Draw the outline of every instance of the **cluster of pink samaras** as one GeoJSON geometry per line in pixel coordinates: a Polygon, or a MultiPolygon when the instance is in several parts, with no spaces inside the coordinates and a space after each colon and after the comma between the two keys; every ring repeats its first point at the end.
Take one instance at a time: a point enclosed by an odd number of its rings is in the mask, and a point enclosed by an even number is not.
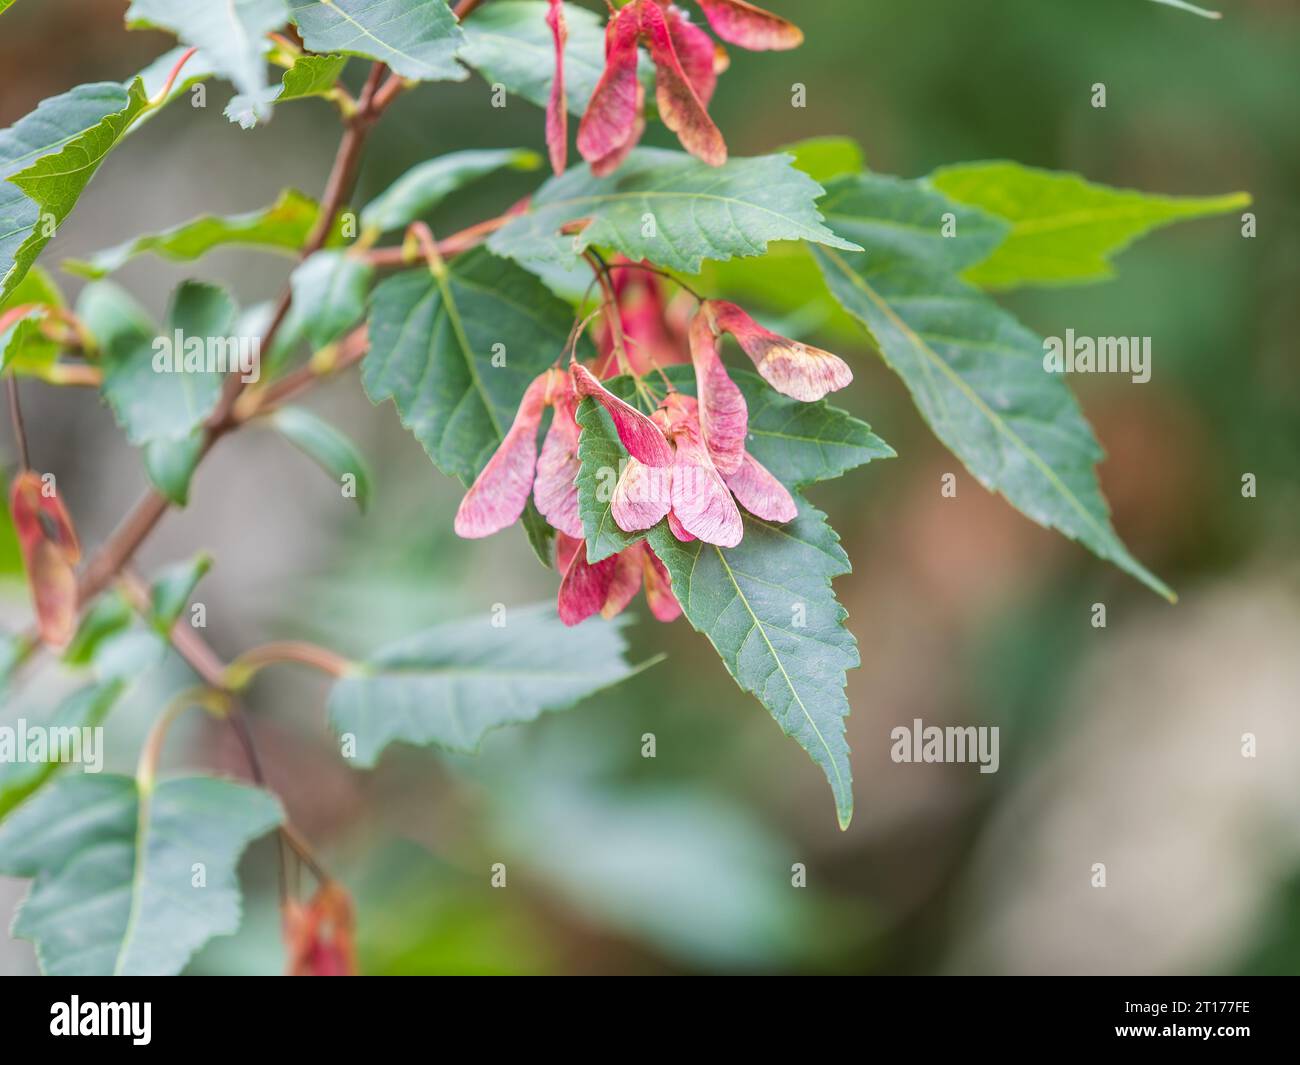
{"type": "MultiPolygon", "coordinates": [[[[664,520],[679,542],[698,540],[721,547],[735,547],[745,531],[738,505],[764,521],[787,523],[798,511],[789,490],[746,450],[749,408],[719,356],[720,336],[730,333],[773,389],[798,401],[813,402],[850,383],[849,366],[833,354],[775,334],[761,326],[735,304],[705,299],[687,323],[676,324],[664,311],[662,291],[653,274],[632,273],[627,263],[616,284],[629,368],[686,362],[686,348],[695,373],[696,396],[671,389],[649,416],[609,391],[590,368],[574,359],[566,370],[550,368],[529,384],[510,430],[463,500],[454,521],[457,534],[471,539],[490,535],[518,521],[531,495],[539,512],[558,533],[557,561],[563,575],[559,596],[559,616],[571,626],[597,613],[609,618],[623,611],[643,582],[651,610],[658,619],[670,622],[680,614],[665,568],[644,541],[596,563],[588,562],[576,482],[579,471],[577,405],[588,396],[605,409],[628,456],[619,469],[608,501],[613,522],[627,534],[646,531],[664,520]],[[555,411],[539,455],[536,442],[546,408],[555,411]]],[[[601,347],[610,349],[615,339],[606,331],[601,347]]],[[[607,355],[596,363],[611,366],[607,355]]]]}
{"type": "MultiPolygon", "coordinates": [[[[577,149],[599,177],[613,172],[641,139],[644,128],[645,93],[638,75],[639,49],[644,44],[654,64],[657,110],[664,124],[676,134],[685,149],[711,166],[719,166],[727,160],[727,145],[707,110],[720,73],[729,62],[723,49],[679,7],[665,0],[634,0],[612,14],[606,28],[606,66],[579,125],[577,149]]],[[[724,41],[754,51],[793,49],[802,43],[802,32],[788,21],[742,0],[696,0],[712,30],[724,41]]],[[[546,133],[551,162],[556,174],[564,171],[567,159],[568,113],[564,74],[564,51],[568,33],[561,0],[551,0],[546,19],[554,34],[557,68],[547,111],[546,133]]]]}

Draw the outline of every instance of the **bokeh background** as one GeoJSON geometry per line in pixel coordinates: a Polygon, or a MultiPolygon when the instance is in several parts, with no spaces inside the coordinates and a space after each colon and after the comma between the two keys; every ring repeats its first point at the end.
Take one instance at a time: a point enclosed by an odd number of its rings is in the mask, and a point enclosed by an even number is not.
{"type": "MultiPolygon", "coordinates": [[[[1154,379],[1140,388],[1119,377],[1075,382],[1109,458],[1100,471],[1122,537],[1183,596],[1175,608],[982,491],[938,444],[859,334],[820,334],[852,361],[858,380],[842,399],[900,453],[810,493],[841,534],[856,570],[836,583],[864,660],[849,682],[857,816],[841,834],[822,773],[731,680],[702,636],[640,616],[629,631],[640,658],[664,650],[669,660],[580,708],[491,736],[475,760],[394,747],[372,773],[345,766],[324,723],[322,682],[292,667],[259,679],[249,705],[272,787],[358,902],[362,968],[369,973],[556,973],[771,972],[896,973],[1297,972],[1300,967],[1300,388],[1295,337],[1300,329],[1300,7],[1292,0],[1222,0],[1219,24],[1139,0],[868,0],[771,3],[807,30],[805,48],[782,56],[735,53],[712,109],[736,154],[755,154],[819,133],[856,137],[873,169],[915,177],[947,162],[1004,157],[1154,192],[1255,194],[1259,237],[1245,240],[1234,217],[1191,223],[1151,237],[1119,258],[1119,278],[1101,285],[1016,295],[1009,305],[1039,332],[1153,336],[1154,379]],[[889,730],[914,719],[1001,727],[1001,771],[890,762],[889,730]],[[508,888],[489,888],[491,863],[507,863],[508,888]],[[940,498],[941,475],[958,473],[958,499],[940,498]],[[793,82],[808,85],[807,109],[789,106],[793,82]],[[1092,83],[1108,85],[1109,107],[1090,107],[1092,83]],[[1108,627],[1090,626],[1092,603],[1107,603],[1108,627]],[[1106,863],[1108,887],[1090,887],[1092,863],[1106,863]],[[658,758],[641,758],[643,733],[657,735],[658,758]],[[808,887],[790,886],[794,862],[806,864],[808,887]],[[1242,499],[1245,472],[1257,475],[1258,498],[1242,499]],[[1244,732],[1257,736],[1257,758],[1241,756],[1244,732]]],[[[306,460],[271,435],[251,430],[223,443],[197,475],[191,507],[168,517],[139,558],[145,573],[206,547],[217,561],[201,588],[211,641],[225,658],[268,638],[310,638],[355,655],[428,623],[551,597],[556,585],[515,531],[471,545],[450,532],[459,489],[436,472],[389,407],[372,408],[352,376],[320,389],[309,402],[361,444],[376,471],[376,509],[364,520],[306,460]]],[[[220,115],[230,90],[213,82],[206,110],[174,105],[109,159],[42,260],[47,266],[200,213],[251,211],[288,185],[318,195],[338,138],[335,115],[321,100],[281,106],[270,125],[244,133],[220,115]]],[[[0,21],[0,126],[78,82],[128,77],[171,44],[162,34],[125,33],[117,0],[21,0],[0,21]]],[[[33,454],[57,475],[87,543],[99,543],[145,485],[140,464],[95,396],[25,386],[33,454]]],[[[521,100],[494,111],[481,79],[424,86],[399,101],[373,137],[361,176],[358,203],[415,162],[458,147],[541,145],[542,115],[521,100]]],[[[116,278],[157,315],[186,276],[225,282],[245,306],[274,297],[290,264],[275,257],[225,251],[188,266],[141,258],[116,278]]],[[[195,958],[193,972],[276,972],[282,968],[271,844],[246,855],[244,927],[195,958]]],[[[186,673],[176,662],[135,685],[107,728],[112,765],[131,767],[143,730],[186,673]]],[[[195,719],[170,742],[165,762],[245,772],[232,737],[195,719]]],[[[528,188],[517,175],[483,183],[431,219],[440,232],[497,212],[528,188]]],[[[49,707],[67,681],[45,665],[5,705],[4,718],[49,707]]],[[[0,621],[13,632],[28,613],[11,547],[1,552],[0,621]]],[[[34,972],[30,946],[0,936],[0,973],[34,972]]],[[[25,885],[0,879],[0,916],[11,912],[25,885]]]]}

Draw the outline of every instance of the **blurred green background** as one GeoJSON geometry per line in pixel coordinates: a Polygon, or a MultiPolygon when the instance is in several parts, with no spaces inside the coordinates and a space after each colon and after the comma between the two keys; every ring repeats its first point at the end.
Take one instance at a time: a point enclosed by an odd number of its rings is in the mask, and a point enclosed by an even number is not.
{"type": "MultiPolygon", "coordinates": [[[[1009,303],[1037,331],[1154,337],[1154,379],[1140,388],[1121,378],[1085,380],[1079,394],[1109,457],[1100,472],[1122,537],[1183,596],[1175,608],[985,493],[929,435],[900,383],[859,338],[829,337],[859,378],[842,400],[900,453],[810,493],[841,534],[856,571],[836,584],[864,658],[849,684],[857,816],[841,834],[822,773],[731,680],[702,636],[640,616],[630,631],[639,657],[666,650],[669,660],[580,708],[490,737],[475,760],[397,748],[370,774],[347,768],[324,724],[320,681],[290,668],[259,680],[249,706],[272,786],[358,902],[362,967],[367,973],[956,972],[1300,972],[1300,375],[1295,371],[1300,281],[1300,6],[1292,0],[1221,0],[1217,24],[1141,0],[828,0],[770,5],[804,27],[808,44],[788,55],[733,54],[712,110],[738,156],[824,133],[854,136],[872,169],[915,177],[947,162],[1003,157],[1158,193],[1253,193],[1259,236],[1247,241],[1231,216],[1161,232],[1120,257],[1113,282],[1016,296],[1009,303]],[[1001,771],[890,762],[890,729],[913,721],[1001,726],[1001,771]],[[940,498],[940,478],[957,472],[958,499],[940,498]],[[1090,626],[1092,603],[1108,604],[1108,628],[1090,626]],[[1093,83],[1107,84],[1108,108],[1090,106],[1093,83]],[[1090,887],[1093,863],[1106,863],[1108,887],[1090,887]],[[792,84],[807,85],[808,107],[790,107],[792,84]],[[488,886],[495,862],[508,868],[506,889],[488,886]],[[1258,498],[1241,498],[1245,472],[1258,477],[1258,498]],[[657,758],[641,758],[642,734],[657,736],[657,758]],[[1257,736],[1258,757],[1241,757],[1244,732],[1257,736]],[[807,888],[790,886],[794,863],[807,867],[807,888]]],[[[255,430],[223,443],[197,476],[191,507],[169,517],[140,557],[145,572],[206,547],[217,561],[197,596],[208,605],[209,638],[224,657],[271,638],[312,638],[354,655],[431,622],[554,596],[556,577],[537,566],[518,531],[470,544],[450,532],[459,489],[436,472],[389,407],[371,408],[352,376],[323,388],[310,403],[360,442],[376,470],[376,511],[363,520],[302,457],[255,430]]],[[[320,100],[282,106],[268,126],[244,133],[220,115],[230,90],[212,83],[206,110],[173,106],[109,160],[42,261],[50,265],[196,214],[257,209],[287,185],[318,195],[338,137],[334,112],[320,100]]],[[[0,20],[0,126],[78,82],[127,77],[171,44],[163,35],[123,31],[121,3],[22,0],[0,20]]],[[[25,386],[33,454],[58,474],[86,543],[99,543],[144,485],[140,465],[94,396],[25,386]]],[[[359,204],[413,163],[456,147],[542,146],[542,114],[520,100],[499,111],[480,79],[422,87],[400,100],[373,137],[360,179],[359,204]]],[[[275,972],[282,969],[271,846],[245,858],[245,926],[195,959],[194,972],[275,972]]],[[[156,314],[177,282],[190,276],[227,283],[246,306],[275,295],[288,261],[223,251],[189,267],[142,258],[116,277],[156,314]]],[[[184,674],[175,663],[134,687],[107,729],[115,765],[131,766],[143,730],[184,674]]],[[[231,736],[197,722],[169,745],[167,761],[244,773],[231,736]]],[[[514,174],[478,185],[431,220],[441,233],[498,211],[529,187],[514,174]]],[[[0,620],[15,631],[28,617],[12,551],[4,550],[0,620]]],[[[50,705],[64,680],[40,670],[2,714],[50,705]]],[[[1,939],[0,972],[33,971],[29,945],[1,939]]],[[[0,914],[11,911],[24,885],[0,879],[0,914]]]]}

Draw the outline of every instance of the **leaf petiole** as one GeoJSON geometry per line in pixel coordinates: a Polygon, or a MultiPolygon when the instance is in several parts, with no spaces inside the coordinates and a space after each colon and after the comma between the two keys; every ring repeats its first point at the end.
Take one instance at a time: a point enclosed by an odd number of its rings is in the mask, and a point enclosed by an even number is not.
{"type": "Polygon", "coordinates": [[[360,668],[349,660],[325,648],[302,641],[279,641],[256,647],[239,656],[227,667],[223,676],[223,688],[235,693],[246,688],[260,670],[270,665],[294,663],[305,665],[337,678],[353,675],[360,668]]]}
{"type": "Polygon", "coordinates": [[[192,707],[202,708],[220,719],[229,713],[229,698],[222,693],[207,687],[184,690],[167,705],[152,726],[143,746],[138,761],[136,775],[137,785],[142,796],[149,794],[152,790],[158,763],[168,730],[181,714],[192,707]]]}

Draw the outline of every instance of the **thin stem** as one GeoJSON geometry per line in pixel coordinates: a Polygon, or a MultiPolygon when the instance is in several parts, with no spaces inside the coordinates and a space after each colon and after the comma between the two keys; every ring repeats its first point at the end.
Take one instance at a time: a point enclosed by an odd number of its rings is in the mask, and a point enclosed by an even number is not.
{"type": "MultiPolygon", "coordinates": [[[[375,104],[375,91],[387,67],[377,62],[372,68],[356,114],[351,119],[341,141],[327,184],[316,226],[305,245],[301,257],[305,258],[324,245],[337,214],[350,190],[366,135],[380,113],[375,104]]],[[[79,603],[83,604],[103,589],[132,557],[169,509],[170,503],[164,495],[151,490],[142,497],[88,564],[78,584],[79,603]]],[[[239,378],[233,378],[208,426],[199,457],[201,462],[219,437],[240,423],[231,417],[243,385],[239,378]]],[[[271,323],[262,340],[262,349],[269,349],[287,314],[292,296],[291,288],[286,284],[278,299],[271,323]]]]}
{"type": "Polygon", "coordinates": [[[311,871],[320,884],[329,883],[332,879],[316,858],[307,841],[292,824],[285,822],[281,827],[280,834],[295,854],[311,871]]]}
{"type": "Polygon", "coordinates": [[[611,337],[619,368],[623,373],[633,374],[627,355],[618,300],[607,268],[599,253],[589,248],[582,254],[595,272],[604,297],[603,306],[611,333],[611,337]]]}
{"type": "MultiPolygon", "coordinates": [[[[476,247],[487,237],[510,221],[513,215],[509,212],[470,226],[436,242],[435,246],[442,257],[448,258],[476,247]]],[[[405,242],[400,246],[372,249],[364,253],[365,260],[375,266],[410,266],[415,258],[405,242]]]]}
{"type": "Polygon", "coordinates": [[[182,713],[192,707],[200,707],[217,716],[225,716],[228,707],[224,695],[205,687],[186,690],[169,703],[153,724],[142,748],[137,765],[136,779],[140,792],[148,794],[152,789],[164,741],[171,726],[182,713]]]}
{"type": "Polygon", "coordinates": [[[84,387],[97,388],[101,386],[104,373],[96,366],[73,363],[61,363],[57,362],[40,371],[39,379],[58,387],[84,387]]]}
{"type": "Polygon", "coordinates": [[[605,268],[611,271],[617,269],[636,269],[657,275],[670,281],[687,292],[700,302],[704,302],[706,298],[692,287],[673,274],[660,268],[644,263],[624,262],[607,264],[605,268]]]}
{"type": "Polygon", "coordinates": [[[413,242],[434,274],[440,276],[444,275],[446,269],[444,261],[432,232],[426,223],[418,221],[410,224],[407,229],[407,241],[413,242]]]}
{"type": "Polygon", "coordinates": [[[8,376],[8,388],[10,412],[14,436],[18,448],[21,468],[24,473],[30,469],[29,448],[22,414],[16,375],[11,372],[8,376]]]}
{"type": "MultiPolygon", "coordinates": [[[[178,621],[169,633],[169,640],[181,656],[211,689],[223,689],[224,665],[215,653],[192,628],[178,621]]],[[[118,586],[123,595],[133,608],[144,617],[148,617],[151,607],[151,598],[147,583],[128,565],[121,572],[118,586]]]]}
{"type": "Polygon", "coordinates": [[[242,690],[261,669],[274,664],[296,663],[308,666],[336,678],[346,675],[352,668],[352,662],[323,647],[302,641],[277,641],[250,649],[235,659],[225,671],[223,688],[242,690]]]}
{"type": "Polygon", "coordinates": [[[392,73],[375,94],[373,104],[376,111],[383,111],[390,104],[395,97],[407,87],[408,81],[399,75],[392,73]]]}
{"type": "Polygon", "coordinates": [[[288,56],[293,57],[302,55],[302,50],[296,43],[285,36],[277,32],[267,33],[267,37],[274,43],[288,56]]]}
{"type": "Polygon", "coordinates": [[[586,317],[576,321],[571,331],[564,350],[568,353],[571,362],[576,360],[576,348],[578,341],[591,322],[603,312],[603,304],[589,313],[586,317]]]}
{"type": "Polygon", "coordinates": [[[245,423],[253,418],[270,412],[312,387],[325,377],[337,375],[359,361],[368,352],[368,330],[363,324],[335,345],[337,349],[325,368],[314,359],[260,390],[244,393],[231,415],[237,423],[245,423]]]}
{"type": "MultiPolygon", "coordinates": [[[[657,397],[647,388],[640,374],[636,373],[627,354],[627,338],[623,331],[621,313],[609,267],[599,252],[589,248],[584,253],[584,257],[595,266],[605,299],[604,305],[614,344],[614,354],[618,356],[618,369],[632,377],[635,390],[653,407],[658,405],[657,397]]],[[[602,370],[602,374],[608,370],[608,359],[602,370]]]]}
{"type": "Polygon", "coordinates": [[[34,310],[40,310],[44,309],[41,304],[31,303],[16,306],[0,314],[0,333],[6,331],[11,325],[20,320],[34,310]]]}
{"type": "MultiPolygon", "coordinates": [[[[204,681],[209,692],[223,699],[223,716],[229,721],[245,755],[251,777],[257,786],[267,788],[267,782],[242,705],[223,685],[228,669],[197,632],[178,622],[169,633],[169,640],[178,653],[204,681]]],[[[329,880],[328,876],[301,835],[288,823],[281,824],[280,893],[283,899],[287,894],[288,877],[283,847],[287,845],[311,870],[318,880],[329,880]]],[[[140,612],[148,611],[149,593],[142,579],[128,568],[122,574],[121,587],[128,600],[140,612]]],[[[156,751],[150,755],[151,764],[156,764],[156,751]]],[[[156,745],[161,748],[161,735],[156,745]]]]}
{"type": "Polygon", "coordinates": [[[459,0],[453,11],[458,20],[462,21],[484,2],[484,0],[459,0]]]}
{"type": "Polygon", "coordinates": [[[167,100],[176,81],[182,69],[198,50],[196,47],[190,47],[182,54],[170,72],[166,81],[160,92],[150,100],[150,107],[156,107],[167,100]]]}
{"type": "MultiPolygon", "coordinates": [[[[251,777],[257,786],[266,788],[266,780],[250,729],[240,703],[232,698],[227,717],[245,756],[251,777]]],[[[277,850],[279,895],[282,905],[290,895],[289,884],[289,867],[286,852],[288,824],[286,820],[280,827],[277,850]]]]}
{"type": "Polygon", "coordinates": [[[157,491],[150,490],[141,498],[91,560],[78,581],[78,599],[81,606],[101,592],[132,557],[165,513],[170,505],[169,501],[157,491]]]}

